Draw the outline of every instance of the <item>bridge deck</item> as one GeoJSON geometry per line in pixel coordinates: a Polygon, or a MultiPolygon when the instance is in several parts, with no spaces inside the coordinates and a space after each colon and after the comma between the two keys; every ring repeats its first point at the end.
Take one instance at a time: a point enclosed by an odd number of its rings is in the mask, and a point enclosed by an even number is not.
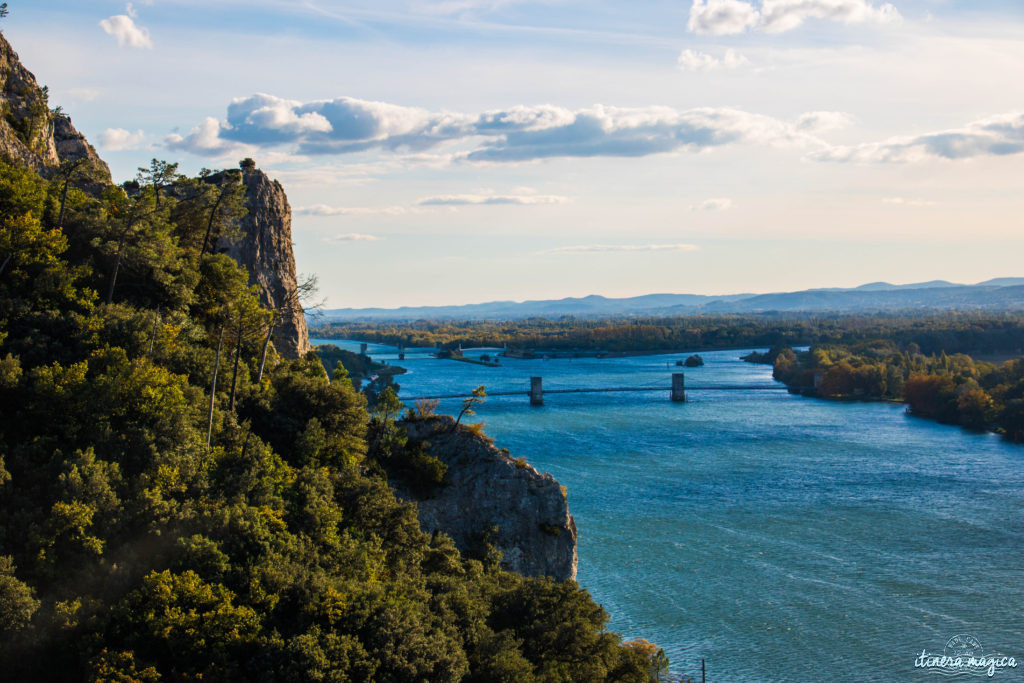
{"type": "MultiPolygon", "coordinates": [[[[543,389],[543,395],[554,394],[640,392],[671,392],[671,387],[660,386],[656,387],[618,387],[596,388],[552,389],[543,389]]],[[[755,391],[760,390],[783,391],[787,390],[784,386],[766,385],[707,385],[705,386],[687,386],[685,391],[755,391]]],[[[471,393],[464,394],[454,394],[408,397],[399,397],[404,401],[455,399],[472,397],[471,393]]],[[[530,391],[516,391],[488,392],[486,397],[511,396],[530,396],[530,391]]]]}

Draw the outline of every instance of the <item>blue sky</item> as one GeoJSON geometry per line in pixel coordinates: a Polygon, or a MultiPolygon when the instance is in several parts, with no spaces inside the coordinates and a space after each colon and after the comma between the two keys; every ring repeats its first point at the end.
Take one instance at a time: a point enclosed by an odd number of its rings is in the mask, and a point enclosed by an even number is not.
{"type": "Polygon", "coordinates": [[[587,295],[627,296],[653,292],[752,292],[936,279],[970,282],[1023,273],[1024,153],[1024,3],[1001,0],[701,0],[610,2],[487,0],[308,0],[156,0],[135,2],[14,0],[3,29],[21,56],[124,180],[153,156],[181,162],[183,171],[229,166],[250,155],[286,188],[294,211],[293,235],[299,271],[318,273],[329,307],[419,305],[587,295]]]}

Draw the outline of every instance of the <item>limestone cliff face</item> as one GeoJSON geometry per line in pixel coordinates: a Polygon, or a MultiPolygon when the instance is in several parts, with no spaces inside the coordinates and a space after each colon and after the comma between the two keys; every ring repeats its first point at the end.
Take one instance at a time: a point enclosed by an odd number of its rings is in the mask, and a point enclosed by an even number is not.
{"type": "Polygon", "coordinates": [[[25,164],[48,176],[55,173],[63,162],[82,161],[73,181],[85,191],[97,192],[112,184],[108,165],[100,159],[95,150],[74,127],[67,115],[51,113],[45,92],[38,84],[33,74],[24,67],[6,38],[0,35],[0,138],[0,155],[10,160],[25,164]]]}
{"type": "MultiPolygon", "coordinates": [[[[463,427],[455,428],[453,419],[449,415],[403,422],[410,438],[430,442],[429,452],[447,465],[446,484],[429,500],[417,500],[420,524],[424,532],[442,531],[451,536],[460,549],[471,547],[489,527],[497,527],[497,532],[488,539],[503,553],[502,566],[528,576],[549,576],[558,580],[575,579],[577,564],[576,544],[577,530],[561,486],[550,474],[540,474],[536,469],[522,461],[517,462],[486,439],[463,427]]],[[[416,500],[413,496],[398,490],[403,498],[416,500]]]]}
{"type": "Polygon", "coordinates": [[[242,179],[246,189],[246,214],[240,222],[240,237],[235,240],[218,246],[250,272],[250,283],[259,286],[263,306],[280,312],[274,335],[275,348],[286,357],[300,357],[310,350],[306,321],[298,300],[298,287],[291,232],[291,210],[285,193],[279,182],[273,181],[261,170],[251,167],[243,168],[242,179]]]}

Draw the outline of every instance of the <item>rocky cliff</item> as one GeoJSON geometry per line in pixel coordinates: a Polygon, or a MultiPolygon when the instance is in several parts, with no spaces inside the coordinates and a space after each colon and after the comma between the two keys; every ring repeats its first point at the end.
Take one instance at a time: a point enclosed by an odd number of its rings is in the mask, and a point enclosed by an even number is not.
{"type": "Polygon", "coordinates": [[[241,219],[239,237],[230,241],[223,241],[218,248],[228,254],[250,272],[250,283],[259,286],[263,306],[279,312],[274,335],[275,348],[285,357],[298,357],[310,351],[306,322],[300,303],[291,232],[291,209],[282,186],[253,165],[245,164],[242,169],[242,178],[246,192],[246,215],[241,219]]]}
{"type": "Polygon", "coordinates": [[[502,565],[507,569],[531,576],[549,576],[558,580],[575,579],[577,566],[575,522],[569,512],[564,490],[550,474],[542,474],[521,459],[517,460],[495,447],[490,440],[463,427],[456,428],[454,420],[447,415],[403,422],[410,439],[428,441],[430,454],[448,465],[445,484],[431,499],[419,500],[407,492],[398,491],[403,498],[417,501],[421,528],[427,533],[439,530],[451,536],[458,547],[464,551],[483,541],[494,544],[503,554],[502,565]]]}
{"type": "MultiPolygon", "coordinates": [[[[50,110],[47,89],[39,86],[33,74],[24,67],[8,41],[0,33],[0,157],[32,167],[47,177],[73,170],[72,183],[90,194],[97,194],[112,184],[109,168],[82,134],[77,131],[68,116],[59,109],[50,110]]],[[[241,221],[240,239],[220,246],[250,272],[250,282],[259,286],[263,305],[280,312],[275,335],[275,347],[285,356],[296,357],[310,350],[305,320],[301,311],[291,237],[291,212],[283,188],[253,166],[246,166],[242,175],[246,190],[247,215],[241,221]]]]}
{"type": "Polygon", "coordinates": [[[95,150],[73,126],[69,117],[58,109],[50,112],[47,89],[40,87],[33,74],[24,67],[6,38],[0,35],[0,155],[29,166],[48,176],[60,171],[62,165],[77,163],[74,182],[87,191],[98,191],[111,184],[110,172],[106,163],[100,159],[95,150]]]}

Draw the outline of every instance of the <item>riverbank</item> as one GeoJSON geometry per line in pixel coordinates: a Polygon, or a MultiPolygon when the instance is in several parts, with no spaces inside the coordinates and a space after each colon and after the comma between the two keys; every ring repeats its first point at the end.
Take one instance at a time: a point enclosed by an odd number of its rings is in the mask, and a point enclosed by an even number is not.
{"type": "MultiPolygon", "coordinates": [[[[1010,553],[1020,553],[1021,523],[1008,512],[1024,490],[1019,449],[1001,439],[908,417],[902,406],[882,402],[801,400],[772,379],[769,367],[738,361],[739,352],[701,353],[706,363],[699,373],[709,384],[776,387],[776,391],[692,392],[686,403],[673,403],[664,395],[624,393],[552,394],[540,408],[517,396],[489,396],[476,412],[494,442],[565,484],[579,532],[579,583],[612,615],[607,630],[657,642],[670,656],[673,672],[700,681],[700,659],[706,659],[709,679],[743,683],[777,680],[821,680],[822,663],[835,656],[836,643],[855,643],[858,656],[877,662],[896,679],[913,679],[913,657],[945,631],[975,630],[1006,651],[1024,626],[1017,605],[1024,604],[1024,588],[1006,568],[1010,553]],[[940,552],[921,542],[926,538],[948,538],[940,552]],[[922,623],[922,609],[934,615],[922,623]]],[[[411,396],[457,394],[481,384],[496,392],[527,387],[531,375],[544,375],[545,387],[667,386],[676,356],[504,362],[500,369],[438,362],[425,356],[410,361],[402,392],[411,396]]],[[[829,667],[828,679],[841,683],[863,680],[863,671],[829,667]]],[[[442,399],[438,412],[458,412],[461,399],[442,399]]]]}
{"type": "Polygon", "coordinates": [[[732,351],[749,351],[751,346],[731,346],[725,347],[703,346],[696,346],[687,348],[671,349],[643,350],[608,351],[600,350],[587,351],[537,350],[520,351],[511,350],[500,353],[502,357],[523,360],[540,359],[580,359],[584,358],[607,359],[673,355],[690,355],[715,351],[725,352],[732,351]]]}
{"type": "Polygon", "coordinates": [[[821,345],[799,353],[790,348],[774,349],[767,354],[750,354],[743,359],[754,364],[767,364],[773,360],[773,377],[785,384],[791,393],[837,401],[888,402],[906,404],[908,413],[944,424],[957,425],[976,431],[990,431],[1004,436],[1015,442],[1024,441],[1024,398],[1021,394],[1024,378],[1024,358],[996,364],[978,361],[965,354],[927,356],[884,340],[872,344],[849,347],[838,345],[821,345]]]}

